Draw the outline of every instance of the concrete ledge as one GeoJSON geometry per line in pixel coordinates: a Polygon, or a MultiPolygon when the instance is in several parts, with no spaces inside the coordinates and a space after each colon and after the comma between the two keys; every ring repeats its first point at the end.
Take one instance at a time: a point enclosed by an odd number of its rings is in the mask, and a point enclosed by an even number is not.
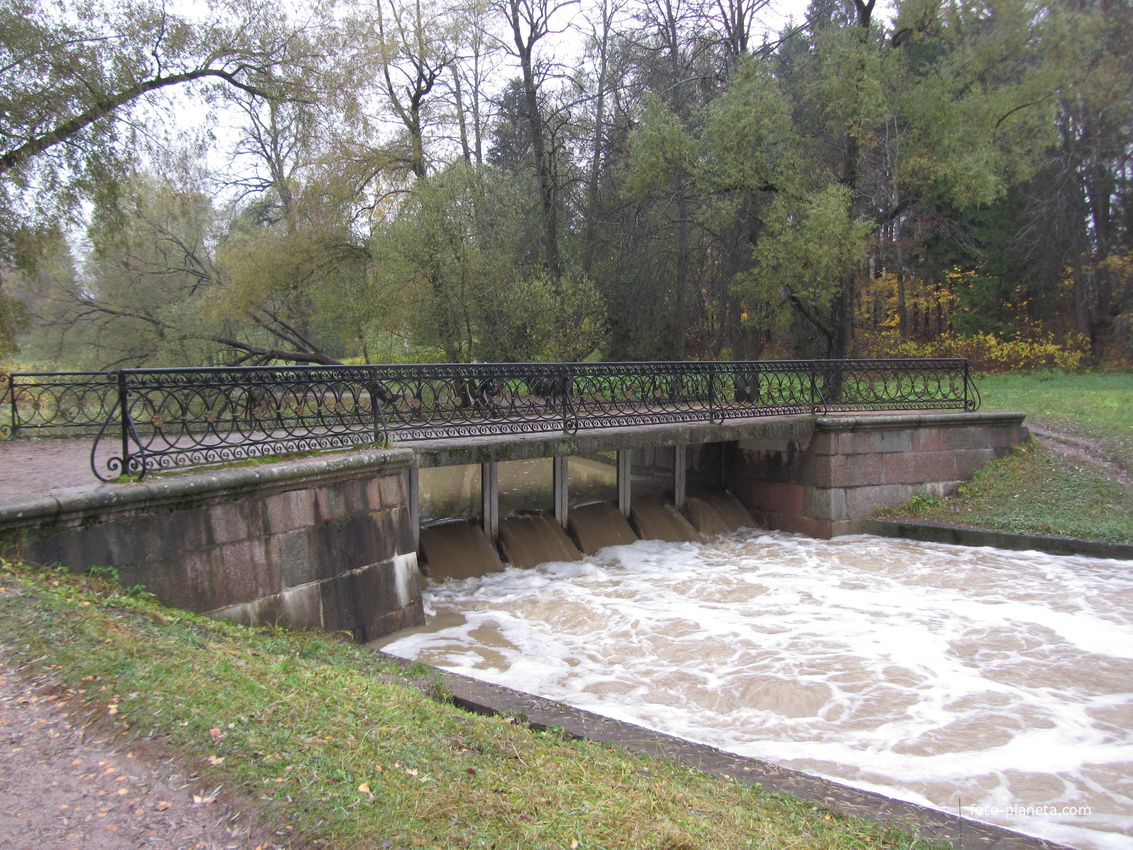
{"type": "MultiPolygon", "coordinates": [[[[537,730],[558,729],[566,736],[612,745],[695,768],[711,775],[758,787],[770,793],[787,793],[843,813],[856,815],[875,822],[899,826],[917,835],[958,847],[992,850],[1071,850],[1065,846],[1012,832],[1003,828],[966,819],[961,820],[955,815],[850,787],[752,758],[747,758],[528,694],[436,669],[456,705],[475,713],[513,717],[537,730]]],[[[385,657],[403,665],[409,662],[381,653],[385,657]]]]}
{"type": "Polygon", "coordinates": [[[1048,536],[1018,534],[977,529],[943,523],[909,520],[870,519],[863,523],[864,533],[896,538],[979,547],[984,546],[1017,551],[1037,551],[1055,555],[1077,555],[1095,558],[1133,561],[1133,545],[1048,536]]]}
{"type": "Polygon", "coordinates": [[[770,416],[728,420],[719,423],[701,422],[653,424],[605,428],[598,430],[581,429],[575,434],[544,432],[522,435],[496,435],[417,441],[406,445],[416,452],[418,465],[424,468],[541,458],[568,455],[586,455],[623,449],[730,442],[748,438],[781,439],[785,441],[795,441],[806,438],[813,432],[814,414],[787,416],[770,416]]]}
{"type": "Polygon", "coordinates": [[[983,426],[1022,425],[1026,414],[1022,412],[984,411],[944,411],[940,412],[924,412],[861,414],[833,414],[814,418],[815,428],[818,432],[843,431],[861,431],[900,428],[918,428],[948,426],[983,426]]]}

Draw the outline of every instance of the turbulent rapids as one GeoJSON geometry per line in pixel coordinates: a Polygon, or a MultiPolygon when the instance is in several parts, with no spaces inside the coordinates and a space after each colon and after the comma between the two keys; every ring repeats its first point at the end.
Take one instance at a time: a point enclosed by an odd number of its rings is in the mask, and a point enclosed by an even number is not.
{"type": "Polygon", "coordinates": [[[430,623],[385,645],[385,651],[762,759],[1083,848],[1133,847],[1133,581],[1126,563],[854,537],[825,541],[749,530],[725,535],[704,544],[638,543],[608,548],[579,561],[550,563],[431,585],[425,593],[430,623]]]}

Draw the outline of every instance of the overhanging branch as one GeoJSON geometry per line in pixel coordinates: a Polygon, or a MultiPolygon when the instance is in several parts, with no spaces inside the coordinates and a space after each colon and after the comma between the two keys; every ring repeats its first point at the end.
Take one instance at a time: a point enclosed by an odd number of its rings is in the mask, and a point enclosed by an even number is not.
{"type": "Polygon", "coordinates": [[[181,73],[157,76],[116,93],[96,100],[92,106],[78,115],[58,124],[54,128],[31,139],[0,156],[0,175],[24,165],[34,157],[56,145],[71,139],[95,122],[110,115],[119,108],[150,92],[192,81],[209,78],[219,79],[236,88],[258,97],[269,97],[266,91],[242,80],[233,72],[216,68],[201,68],[181,73]]]}

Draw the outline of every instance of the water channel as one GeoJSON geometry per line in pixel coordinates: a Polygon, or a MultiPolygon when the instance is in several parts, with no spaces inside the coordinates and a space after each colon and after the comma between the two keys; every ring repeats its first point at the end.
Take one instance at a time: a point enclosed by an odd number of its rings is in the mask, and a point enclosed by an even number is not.
{"type": "Polygon", "coordinates": [[[607,548],[592,557],[430,585],[426,592],[427,626],[382,642],[385,651],[687,738],[962,815],[1083,848],[1133,848],[1133,574],[1125,562],[923,544],[861,536],[825,541],[753,530],[720,535],[702,544],[638,543],[607,548]]]}

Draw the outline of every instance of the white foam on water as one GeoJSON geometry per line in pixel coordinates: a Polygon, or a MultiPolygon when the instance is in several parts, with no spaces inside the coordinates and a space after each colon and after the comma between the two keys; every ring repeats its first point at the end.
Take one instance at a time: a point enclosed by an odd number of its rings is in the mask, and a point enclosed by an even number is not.
{"type": "Polygon", "coordinates": [[[427,628],[383,646],[386,651],[676,735],[891,795],[1083,848],[1133,848],[1133,572],[1122,562],[916,543],[863,536],[827,540],[745,531],[702,544],[639,543],[604,550],[594,557],[428,587],[425,610],[448,627],[427,628]]]}

